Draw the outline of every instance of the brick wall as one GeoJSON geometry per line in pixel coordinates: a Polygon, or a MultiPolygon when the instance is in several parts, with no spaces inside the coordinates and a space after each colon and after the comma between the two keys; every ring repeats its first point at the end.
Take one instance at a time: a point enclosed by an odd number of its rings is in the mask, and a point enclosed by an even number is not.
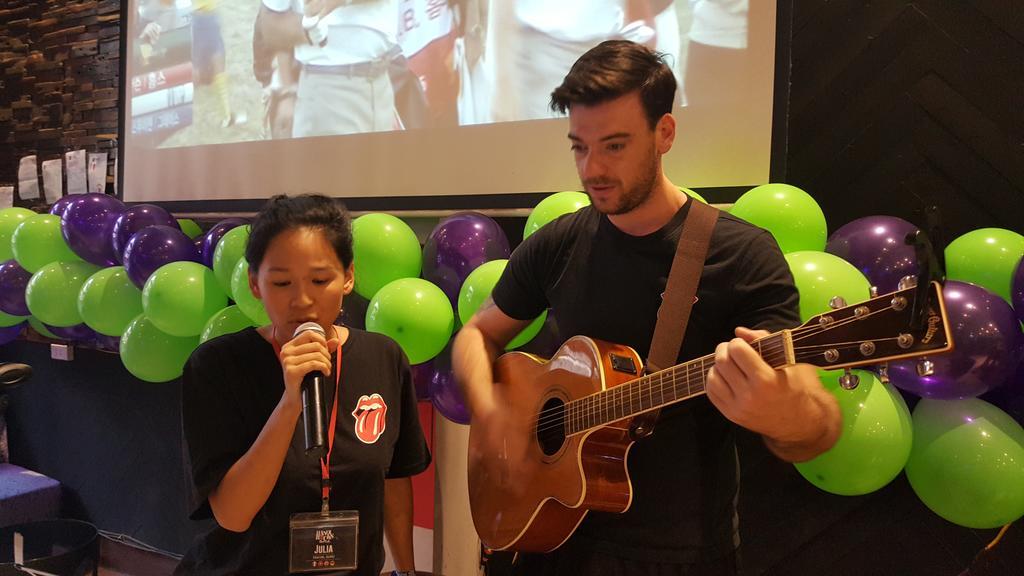
{"type": "Polygon", "coordinates": [[[37,166],[47,159],[62,158],[65,151],[84,149],[91,152],[104,151],[108,153],[108,189],[113,180],[113,164],[117,146],[119,87],[120,0],[3,0],[0,4],[0,185],[16,185],[18,160],[24,155],[37,154],[37,166]]]}

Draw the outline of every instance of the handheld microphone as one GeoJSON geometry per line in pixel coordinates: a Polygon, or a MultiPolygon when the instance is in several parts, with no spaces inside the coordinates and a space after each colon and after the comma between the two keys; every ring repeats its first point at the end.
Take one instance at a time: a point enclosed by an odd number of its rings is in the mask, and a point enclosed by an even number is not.
{"type": "MultiPolygon", "coordinates": [[[[326,452],[326,422],[327,418],[323,384],[326,375],[319,371],[314,371],[305,375],[301,385],[302,412],[304,428],[305,450],[307,456],[323,457],[326,452]]],[[[313,331],[326,336],[322,327],[317,322],[305,322],[296,328],[292,338],[294,338],[307,331],[313,331]]]]}

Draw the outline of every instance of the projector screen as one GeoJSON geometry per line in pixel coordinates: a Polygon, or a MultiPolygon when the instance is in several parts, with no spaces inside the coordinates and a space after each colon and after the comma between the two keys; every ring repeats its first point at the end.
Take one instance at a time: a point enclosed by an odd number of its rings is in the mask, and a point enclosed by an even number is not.
{"type": "Polygon", "coordinates": [[[121,140],[122,196],[126,202],[162,201],[240,210],[257,205],[252,201],[278,193],[318,192],[357,200],[363,208],[400,209],[403,197],[418,207],[473,207],[474,199],[490,197],[523,199],[580,186],[566,134],[568,121],[548,109],[550,95],[579,55],[603,39],[628,38],[665,53],[680,85],[675,114],[679,123],[675,147],[664,159],[667,175],[678,185],[694,188],[742,187],[768,182],[771,163],[777,8],[775,0],[192,0],[130,0],[126,3],[124,108],[121,140]]]}

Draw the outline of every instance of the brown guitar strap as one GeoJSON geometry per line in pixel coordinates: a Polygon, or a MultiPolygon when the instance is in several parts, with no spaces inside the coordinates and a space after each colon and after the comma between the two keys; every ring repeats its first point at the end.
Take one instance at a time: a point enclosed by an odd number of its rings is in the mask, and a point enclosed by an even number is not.
{"type": "MultiPolygon", "coordinates": [[[[691,198],[691,205],[683,225],[658,315],[645,369],[648,374],[676,365],[686,330],[713,230],[719,213],[718,209],[691,198]]],[[[630,433],[635,437],[646,436],[652,432],[659,413],[655,411],[634,418],[630,433]]]]}

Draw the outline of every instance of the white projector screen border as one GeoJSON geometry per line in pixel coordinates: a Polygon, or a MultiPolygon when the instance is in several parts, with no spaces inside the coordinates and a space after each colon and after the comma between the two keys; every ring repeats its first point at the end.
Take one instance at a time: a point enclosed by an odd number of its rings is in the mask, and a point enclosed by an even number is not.
{"type": "MultiPolygon", "coordinates": [[[[119,196],[128,203],[157,202],[178,213],[249,212],[257,210],[267,197],[276,193],[321,192],[344,199],[350,209],[387,211],[484,209],[511,210],[528,208],[550,192],[580,188],[565,137],[567,122],[563,119],[499,123],[438,129],[369,133],[360,135],[276,140],[149,150],[128,144],[125,133],[130,112],[127,33],[121,34],[122,101],[119,126],[119,196]],[[269,176],[251,177],[252,166],[274,166],[269,176]]],[[[784,178],[785,166],[792,0],[771,2],[751,1],[751,18],[770,19],[774,35],[751,33],[748,51],[772,54],[771,66],[759,68],[753,85],[759,90],[758,107],[732,125],[694,113],[692,109],[676,109],[680,130],[674,149],[665,159],[666,172],[675,182],[696,189],[711,201],[730,202],[751,186],[784,178]],[[746,157],[748,166],[737,173],[730,160],[746,157]],[[727,139],[697,139],[693,134],[727,134],[727,139]],[[725,186],[715,173],[729,172],[732,180],[725,186]]],[[[132,2],[122,2],[122,22],[130,27],[132,2]]]]}

